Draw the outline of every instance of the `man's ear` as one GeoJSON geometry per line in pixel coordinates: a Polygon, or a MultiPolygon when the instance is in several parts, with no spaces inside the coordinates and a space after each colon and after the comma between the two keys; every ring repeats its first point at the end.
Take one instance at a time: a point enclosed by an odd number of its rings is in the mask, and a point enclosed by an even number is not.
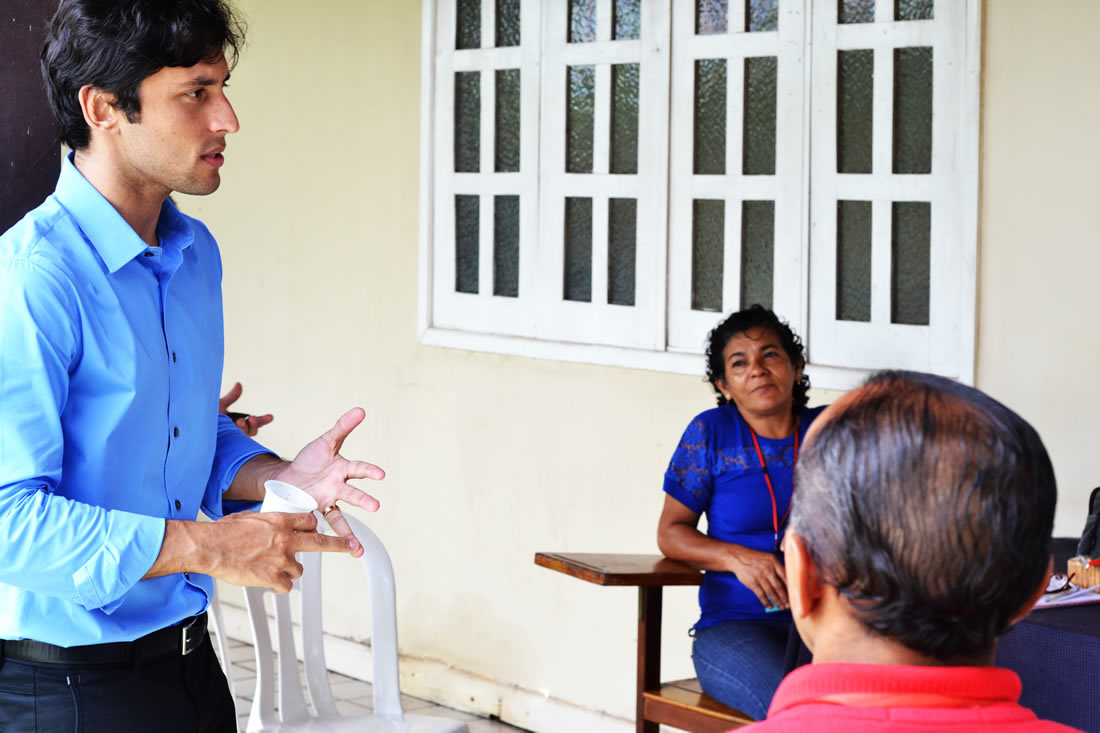
{"type": "Polygon", "coordinates": [[[1037,601],[1045,593],[1049,583],[1050,578],[1053,572],[1053,555],[1048,560],[1047,569],[1041,578],[1038,586],[1033,592],[1029,598],[1017,613],[1013,615],[1010,621],[1010,626],[1015,624],[1026,616],[1032,609],[1037,601]]]}
{"type": "Polygon", "coordinates": [[[91,85],[86,85],[79,90],[78,96],[81,109],[86,123],[92,131],[99,130],[110,134],[118,128],[118,118],[121,113],[117,106],[117,98],[112,94],[91,85]]]}
{"type": "Polygon", "coordinates": [[[785,570],[788,594],[792,614],[795,620],[808,618],[816,609],[823,595],[824,587],[818,570],[813,563],[803,538],[788,529],[784,541],[785,570]]]}
{"type": "Polygon", "coordinates": [[[785,572],[789,605],[796,628],[807,648],[812,652],[814,648],[817,612],[821,610],[824,587],[821,581],[819,571],[813,563],[803,539],[795,533],[788,529],[784,539],[785,572]]]}

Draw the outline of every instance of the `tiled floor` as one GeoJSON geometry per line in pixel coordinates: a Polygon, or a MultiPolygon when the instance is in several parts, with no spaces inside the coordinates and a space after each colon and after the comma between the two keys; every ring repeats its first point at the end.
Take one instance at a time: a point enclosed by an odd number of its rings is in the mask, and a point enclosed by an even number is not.
{"type": "MultiPolygon", "coordinates": [[[[240,731],[245,731],[256,682],[255,666],[252,646],[230,639],[229,646],[232,680],[235,693],[240,731]]],[[[492,719],[480,718],[475,715],[444,707],[413,697],[401,695],[404,711],[450,718],[467,722],[470,733],[512,733],[524,730],[492,719]]],[[[343,715],[367,715],[373,710],[372,684],[331,672],[328,677],[337,708],[343,715]]]]}

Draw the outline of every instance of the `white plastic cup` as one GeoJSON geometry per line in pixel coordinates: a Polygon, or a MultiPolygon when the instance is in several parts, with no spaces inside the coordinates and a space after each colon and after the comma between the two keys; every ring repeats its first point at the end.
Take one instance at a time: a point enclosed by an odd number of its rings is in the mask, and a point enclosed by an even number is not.
{"type": "Polygon", "coordinates": [[[297,487],[278,480],[269,480],[264,483],[266,494],[259,511],[264,512],[305,513],[314,511],[318,509],[318,505],[315,499],[297,487]]]}

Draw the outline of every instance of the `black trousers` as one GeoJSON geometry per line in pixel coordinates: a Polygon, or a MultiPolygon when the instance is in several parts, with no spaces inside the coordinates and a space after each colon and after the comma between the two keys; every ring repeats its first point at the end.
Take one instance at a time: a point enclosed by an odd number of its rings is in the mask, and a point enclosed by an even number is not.
{"type": "Polygon", "coordinates": [[[5,658],[0,667],[0,733],[236,733],[236,713],[226,680],[208,637],[190,655],[169,654],[141,660],[140,665],[74,666],[33,663],[5,658]]]}

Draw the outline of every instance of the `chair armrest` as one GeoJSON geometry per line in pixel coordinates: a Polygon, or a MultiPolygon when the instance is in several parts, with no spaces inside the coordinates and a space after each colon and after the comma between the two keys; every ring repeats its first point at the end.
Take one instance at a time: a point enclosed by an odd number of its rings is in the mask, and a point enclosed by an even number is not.
{"type": "Polygon", "coordinates": [[[535,556],[535,564],[599,585],[647,587],[658,586],[699,586],[702,582],[702,572],[685,564],[667,558],[660,555],[575,553],[538,552],[535,556]]]}

